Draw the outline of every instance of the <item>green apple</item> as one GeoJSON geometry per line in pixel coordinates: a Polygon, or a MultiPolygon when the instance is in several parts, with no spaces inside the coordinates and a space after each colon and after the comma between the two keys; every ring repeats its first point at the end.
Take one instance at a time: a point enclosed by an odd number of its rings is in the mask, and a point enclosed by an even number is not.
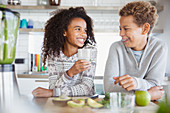
{"type": "Polygon", "coordinates": [[[79,99],[72,101],[68,101],[67,104],[69,106],[75,108],[79,107],[83,107],[85,104],[85,100],[83,99],[79,99]]]}
{"type": "Polygon", "coordinates": [[[94,100],[90,98],[88,98],[87,101],[88,105],[93,108],[99,108],[103,107],[103,105],[99,103],[98,103],[94,100]]]}
{"type": "Polygon", "coordinates": [[[150,94],[146,91],[136,91],[135,94],[136,96],[135,101],[137,105],[142,106],[146,106],[150,103],[151,99],[151,98],[150,94]]]}

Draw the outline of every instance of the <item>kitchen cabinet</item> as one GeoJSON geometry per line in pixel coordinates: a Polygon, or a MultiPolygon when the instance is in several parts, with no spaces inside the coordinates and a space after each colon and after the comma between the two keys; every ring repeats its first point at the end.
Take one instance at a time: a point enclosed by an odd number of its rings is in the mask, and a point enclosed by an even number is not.
{"type": "MultiPolygon", "coordinates": [[[[72,6],[27,6],[15,5],[17,6],[10,5],[6,5],[6,8],[18,10],[50,10],[63,9],[67,9],[71,7],[72,6]]],[[[109,11],[107,10],[117,11],[122,7],[120,6],[82,6],[87,10],[96,10],[94,11],[99,10],[104,10],[109,11]]]]}
{"type": "MultiPolygon", "coordinates": [[[[17,6],[10,5],[6,5],[6,8],[18,10],[50,10],[63,9],[67,9],[71,7],[72,6],[47,6],[43,5],[37,6],[27,6],[15,5],[17,6]]],[[[94,11],[99,10],[104,10],[108,11],[109,10],[113,11],[117,11],[123,6],[83,6],[87,11],[90,10],[96,10],[94,11]]],[[[158,6],[156,7],[159,13],[161,11],[165,8],[163,6],[158,6]]]]}
{"type": "Polygon", "coordinates": [[[41,87],[46,88],[48,89],[49,85],[48,79],[38,78],[18,78],[18,82],[19,90],[21,95],[31,95],[33,90],[37,88],[37,87],[41,87]]]}
{"type": "MultiPolygon", "coordinates": [[[[21,74],[17,74],[18,78],[18,82],[21,95],[30,94],[32,94],[32,92],[35,88],[40,87],[46,88],[48,89],[49,84],[48,77],[48,73],[35,72],[33,73],[27,73],[21,74]]],[[[103,83],[103,76],[95,76],[94,82],[96,90],[96,93],[99,94],[104,94],[103,83]]]]}

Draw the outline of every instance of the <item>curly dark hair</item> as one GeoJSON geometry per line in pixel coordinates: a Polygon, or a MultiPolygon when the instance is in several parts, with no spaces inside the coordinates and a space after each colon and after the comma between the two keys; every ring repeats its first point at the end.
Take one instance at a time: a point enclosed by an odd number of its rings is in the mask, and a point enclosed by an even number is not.
{"type": "Polygon", "coordinates": [[[43,45],[42,49],[43,61],[44,65],[46,64],[46,60],[48,56],[52,56],[53,55],[59,57],[60,55],[60,50],[64,48],[65,38],[63,34],[64,34],[64,31],[67,31],[68,27],[69,23],[70,25],[71,20],[78,17],[84,19],[87,25],[87,38],[85,42],[83,48],[87,43],[91,44],[95,44],[96,43],[93,32],[93,24],[92,20],[86,13],[85,9],[82,7],[78,7],[74,8],[72,7],[68,9],[60,9],[53,12],[53,16],[47,21],[45,28],[45,32],[43,45]]]}
{"type": "Polygon", "coordinates": [[[158,17],[157,11],[154,5],[153,7],[149,2],[141,1],[137,1],[135,2],[131,2],[126,5],[119,11],[119,15],[122,16],[128,16],[132,15],[134,17],[134,21],[138,26],[142,26],[143,24],[148,23],[150,24],[150,32],[149,30],[148,35],[150,34],[153,28],[157,21],[158,17]]]}

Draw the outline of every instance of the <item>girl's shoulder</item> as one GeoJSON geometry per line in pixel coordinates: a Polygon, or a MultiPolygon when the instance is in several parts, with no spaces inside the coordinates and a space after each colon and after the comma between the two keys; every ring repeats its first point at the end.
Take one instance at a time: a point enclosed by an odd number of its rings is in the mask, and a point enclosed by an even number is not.
{"type": "Polygon", "coordinates": [[[53,62],[51,63],[60,62],[73,62],[77,61],[77,54],[75,54],[69,57],[65,56],[63,52],[61,51],[60,50],[60,55],[59,56],[55,55],[57,56],[52,55],[48,57],[48,62],[53,62]]]}

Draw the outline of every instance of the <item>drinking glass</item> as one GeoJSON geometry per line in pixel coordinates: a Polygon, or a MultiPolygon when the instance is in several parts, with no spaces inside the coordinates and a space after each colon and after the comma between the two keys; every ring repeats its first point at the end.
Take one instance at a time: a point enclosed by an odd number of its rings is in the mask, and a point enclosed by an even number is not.
{"type": "Polygon", "coordinates": [[[78,49],[78,60],[83,60],[84,59],[88,61],[91,61],[91,49],[78,49]]]}
{"type": "Polygon", "coordinates": [[[135,95],[133,94],[126,93],[116,92],[112,92],[114,93],[110,93],[110,108],[112,112],[113,113],[133,113],[135,104],[135,95]]]}

